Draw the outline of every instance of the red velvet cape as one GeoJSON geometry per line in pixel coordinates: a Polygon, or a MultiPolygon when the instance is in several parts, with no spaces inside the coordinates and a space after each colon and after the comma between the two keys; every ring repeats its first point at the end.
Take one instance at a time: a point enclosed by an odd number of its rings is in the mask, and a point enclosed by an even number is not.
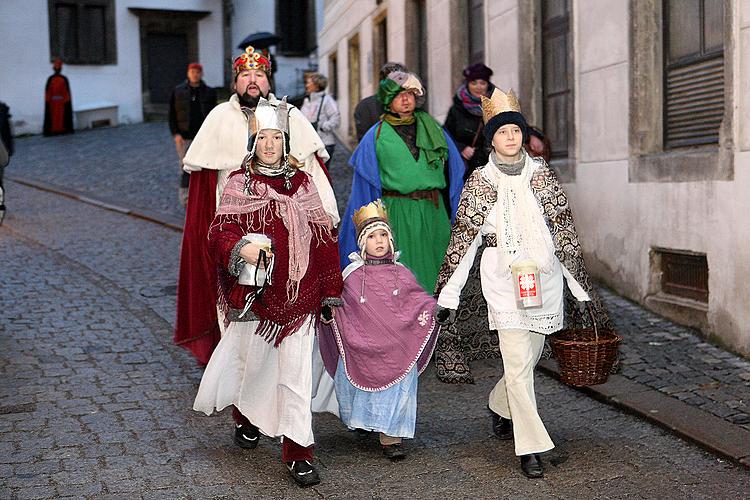
{"type": "MultiPolygon", "coordinates": [[[[216,265],[209,254],[207,235],[216,210],[216,192],[218,171],[205,169],[190,173],[189,192],[181,251],[177,292],[177,310],[174,342],[190,351],[201,364],[206,365],[220,339],[217,309],[218,293],[218,281],[216,265]]],[[[322,161],[316,156],[317,161],[330,182],[330,176],[322,161]]]]}
{"type": "Polygon", "coordinates": [[[217,170],[201,170],[190,173],[189,194],[181,249],[177,295],[177,312],[174,342],[190,350],[201,364],[207,364],[213,351],[220,339],[217,309],[218,287],[216,266],[208,251],[207,240],[208,230],[216,209],[216,200],[217,170]]]}
{"type": "Polygon", "coordinates": [[[45,114],[43,130],[43,134],[47,136],[70,133],[74,131],[73,127],[72,104],[72,100],[70,88],[68,80],[65,76],[58,74],[53,74],[47,81],[45,89],[45,114]]]}

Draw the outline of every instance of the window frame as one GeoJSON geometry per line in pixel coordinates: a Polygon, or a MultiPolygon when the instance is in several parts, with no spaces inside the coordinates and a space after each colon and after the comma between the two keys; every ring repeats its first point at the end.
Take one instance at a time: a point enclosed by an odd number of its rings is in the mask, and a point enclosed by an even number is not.
{"type": "Polygon", "coordinates": [[[66,65],[113,65],[117,63],[116,31],[115,14],[115,0],[48,0],[48,27],[50,42],[50,49],[51,61],[59,56],[66,65]],[[90,27],[82,23],[84,8],[93,6],[104,8],[103,44],[105,53],[101,59],[86,59],[82,55],[85,38],[84,34],[90,27]],[[73,58],[70,54],[62,54],[62,48],[60,44],[57,17],[57,8],[61,5],[75,6],[75,54],[73,58]]]}
{"type": "MultiPolygon", "coordinates": [[[[630,0],[629,11],[630,24],[629,85],[629,146],[628,179],[629,183],[652,182],[663,182],[730,181],[734,179],[733,102],[734,66],[730,63],[724,64],[724,115],[718,143],[671,149],[664,147],[664,84],[663,0],[630,0]]],[[[726,61],[734,61],[735,43],[731,36],[736,10],[728,0],[724,0],[724,57],[726,61]]]]}
{"type": "MultiPolygon", "coordinates": [[[[721,49],[706,50],[705,31],[705,6],[706,0],[699,0],[699,52],[681,57],[673,61],[669,60],[670,41],[669,18],[670,12],[668,7],[671,0],[662,0],[662,11],[661,18],[663,34],[662,47],[662,59],[663,63],[662,82],[664,95],[662,103],[663,145],[664,150],[671,150],[693,146],[708,145],[715,145],[719,142],[717,129],[716,140],[710,137],[697,137],[678,139],[670,138],[667,126],[668,120],[668,102],[667,91],[670,71],[689,67],[723,58],[722,64],[726,65],[725,51],[726,43],[726,29],[722,30],[724,37],[721,49]]],[[[724,108],[726,108],[726,82],[722,82],[724,86],[724,108]]],[[[726,18],[726,5],[723,12],[726,18]]]]}

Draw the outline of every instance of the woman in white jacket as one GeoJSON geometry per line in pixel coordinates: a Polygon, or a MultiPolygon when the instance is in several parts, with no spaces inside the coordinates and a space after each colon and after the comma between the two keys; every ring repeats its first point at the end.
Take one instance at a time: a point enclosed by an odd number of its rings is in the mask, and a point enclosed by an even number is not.
{"type": "Polygon", "coordinates": [[[328,168],[335,148],[336,140],[334,132],[340,125],[340,115],[337,103],[334,98],[326,94],[325,90],[328,82],[327,78],[323,75],[319,73],[311,73],[305,80],[305,87],[307,95],[304,100],[301,111],[314,127],[322,140],[329,155],[329,158],[324,165],[328,168]]]}

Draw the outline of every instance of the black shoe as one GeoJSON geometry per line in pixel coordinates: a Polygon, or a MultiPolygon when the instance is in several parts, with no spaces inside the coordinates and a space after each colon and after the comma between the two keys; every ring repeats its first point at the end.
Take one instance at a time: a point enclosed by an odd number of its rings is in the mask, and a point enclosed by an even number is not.
{"type": "Polygon", "coordinates": [[[529,454],[520,456],[521,469],[524,475],[529,478],[539,478],[543,477],[543,472],[542,463],[540,458],[538,454],[529,454]]]}
{"type": "Polygon", "coordinates": [[[286,462],[290,474],[298,485],[301,487],[307,487],[316,485],[320,483],[320,478],[316,469],[308,461],[305,460],[301,461],[286,462]]]}
{"type": "Polygon", "coordinates": [[[513,431],[512,420],[503,417],[493,412],[492,413],[492,426],[493,432],[498,439],[503,440],[508,440],[513,439],[513,431]]]}
{"type": "Polygon", "coordinates": [[[254,449],[259,444],[259,431],[257,427],[251,424],[235,424],[234,443],[240,447],[246,449],[254,449]]]}
{"type": "Polygon", "coordinates": [[[383,455],[387,458],[393,461],[401,460],[405,458],[406,454],[401,443],[397,443],[389,445],[381,445],[382,447],[383,455]]]}

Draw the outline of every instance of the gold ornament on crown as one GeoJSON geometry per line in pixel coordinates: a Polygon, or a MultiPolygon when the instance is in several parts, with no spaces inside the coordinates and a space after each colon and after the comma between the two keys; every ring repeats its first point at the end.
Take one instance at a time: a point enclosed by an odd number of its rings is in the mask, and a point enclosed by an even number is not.
{"type": "Polygon", "coordinates": [[[516,95],[511,88],[506,94],[498,88],[495,88],[490,98],[481,95],[483,119],[485,124],[493,117],[503,112],[516,112],[521,113],[521,109],[520,104],[516,95]]]}
{"type": "Polygon", "coordinates": [[[358,232],[363,225],[373,220],[382,220],[388,223],[388,217],[386,209],[384,205],[380,199],[375,200],[355,211],[352,218],[358,232]]]}

